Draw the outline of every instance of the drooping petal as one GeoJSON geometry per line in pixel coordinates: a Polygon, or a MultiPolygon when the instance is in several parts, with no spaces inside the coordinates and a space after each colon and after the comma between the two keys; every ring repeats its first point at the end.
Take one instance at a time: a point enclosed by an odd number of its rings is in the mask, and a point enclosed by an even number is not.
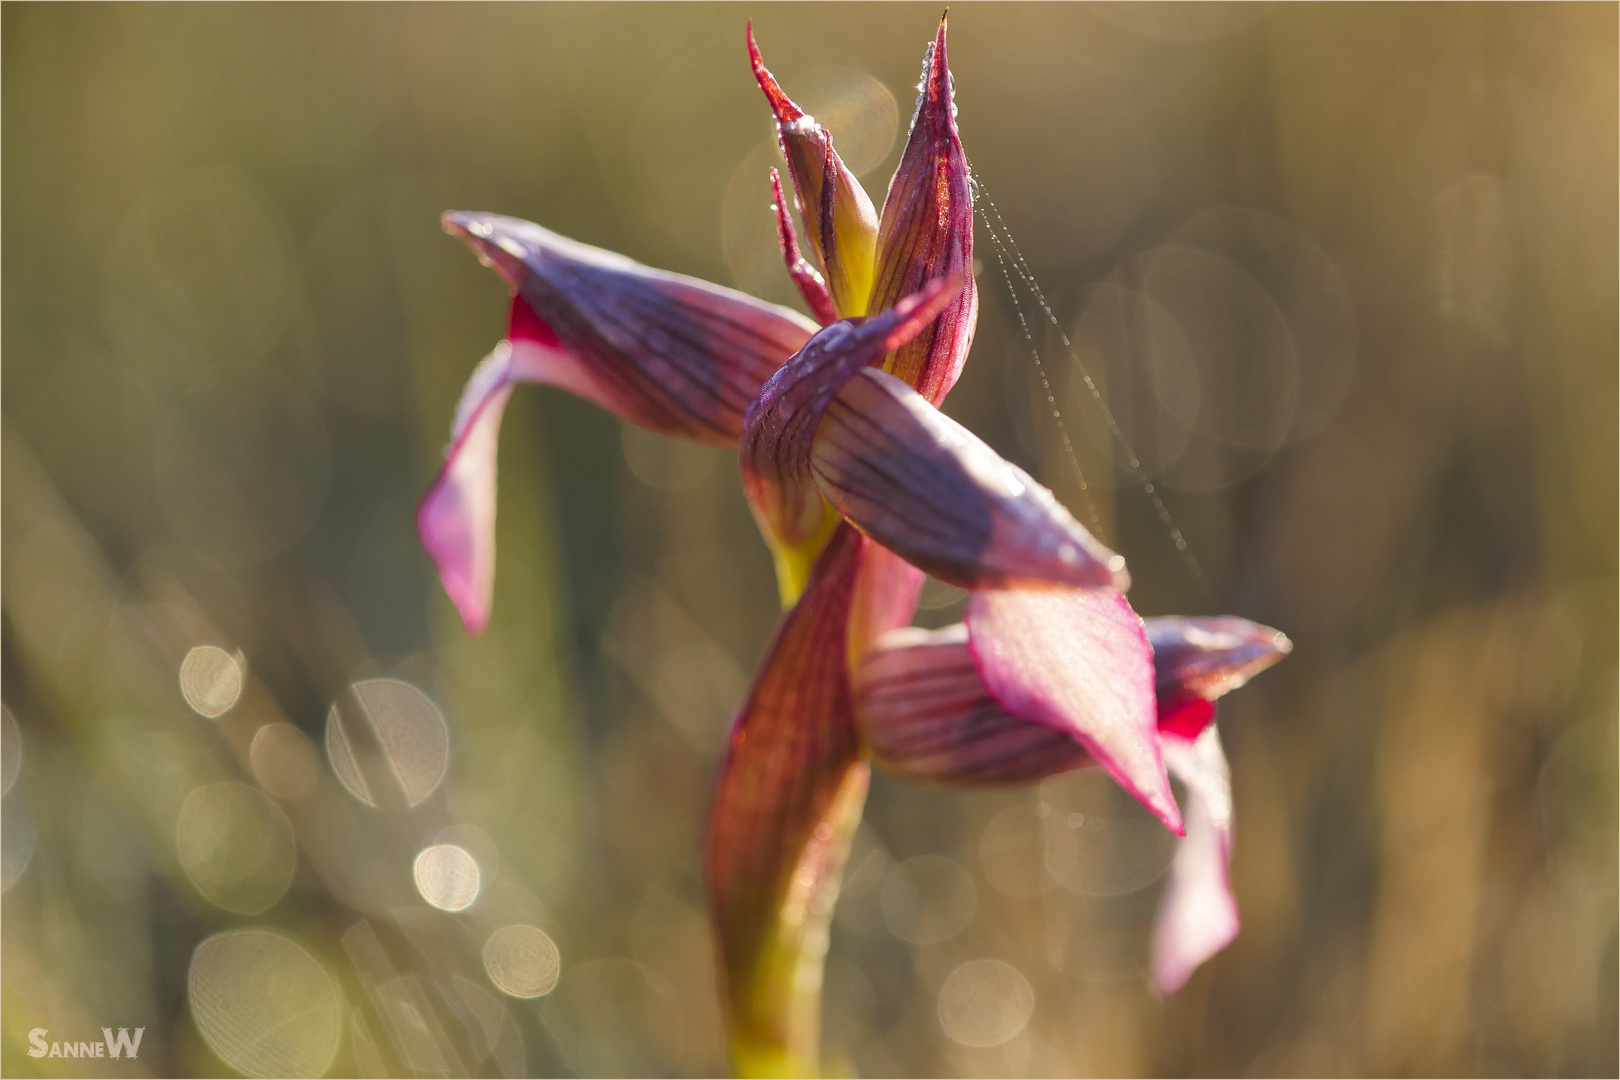
{"type": "Polygon", "coordinates": [[[527,306],[521,321],[540,328],[566,352],[570,362],[557,364],[546,380],[583,394],[621,416],[653,430],[722,446],[735,446],[745,412],[771,374],[808,340],[817,327],[798,313],[707,282],[646,267],[622,256],[575,242],[527,221],[491,214],[451,212],[442,217],[446,230],[463,238],[485,263],[498,271],[527,306]]]}
{"type": "Polygon", "coordinates": [[[936,632],[907,627],[882,636],[863,656],[854,676],[857,724],[877,763],[902,777],[919,782],[954,786],[1029,783],[1087,764],[1091,759],[1073,733],[1012,716],[987,690],[968,642],[967,626],[959,624],[936,632]]]}
{"type": "MultiPolygon", "coordinates": [[[[972,273],[973,211],[966,158],[957,130],[953,85],[946,56],[946,24],[944,18],[925,56],[916,109],[902,158],[885,198],[878,234],[877,268],[870,297],[875,311],[916,290],[922,282],[953,273],[972,273]]],[[[934,326],[888,358],[883,367],[917,389],[932,403],[939,404],[957,380],[971,344],[978,310],[977,286],[971,280],[934,326]]]]}
{"type": "Polygon", "coordinates": [[[965,618],[971,649],[988,692],[1007,712],[1074,736],[1114,778],[1179,836],[1183,827],[1159,751],[1151,651],[1141,621],[1120,593],[1109,588],[980,590],[970,596],[965,618]]]}
{"type": "Polygon", "coordinates": [[[961,286],[961,278],[930,282],[923,290],[875,317],[859,320],[841,320],[821,330],[768,381],[746,415],[738,460],[750,505],[777,558],[784,603],[791,602],[792,594],[786,583],[813,562],[837,518],[826,506],[809,472],[810,447],[821,416],[831,398],[851,375],[912,337],[949,302],[950,291],[961,286]]]}
{"type": "Polygon", "coordinates": [[[458,404],[445,460],[417,508],[418,534],[467,630],[475,636],[482,633],[489,619],[494,577],[497,447],[500,420],[515,382],[547,382],[566,386],[589,398],[597,392],[574,357],[540,327],[523,326],[521,337],[502,341],[476,368],[458,404]]]}
{"type": "Polygon", "coordinates": [[[1122,558],[1101,545],[1047,490],[893,375],[869,368],[848,379],[828,406],[816,430],[810,457],[814,479],[829,502],[862,531],[939,579],[967,588],[1046,583],[1073,586],[1108,585],[1122,590],[1129,585],[1122,558]]]}
{"type": "Polygon", "coordinates": [[[1272,665],[1292,650],[1292,642],[1280,631],[1234,616],[1204,617],[1167,616],[1145,619],[1146,632],[1154,651],[1157,688],[1161,706],[1192,698],[1214,701],[1272,665]]]}
{"type": "MultiPolygon", "coordinates": [[[[879,309],[868,305],[872,289],[878,217],[869,197],[835,151],[831,134],[788,98],[766,68],[754,38],[750,22],[747,31],[747,44],[754,72],[776,118],[779,141],[788,164],[809,246],[822,268],[835,309],[840,317],[857,317],[879,309]]],[[[919,288],[926,278],[919,278],[911,289],[893,294],[884,307],[919,288]]]]}
{"type": "Polygon", "coordinates": [[[1229,769],[1214,725],[1209,725],[1195,740],[1167,734],[1162,739],[1164,759],[1171,773],[1185,782],[1189,805],[1186,817],[1186,834],[1178,849],[1156,921],[1151,964],[1154,988],[1161,996],[1177,992],[1199,966],[1230,943],[1240,930],[1240,919],[1228,875],[1232,838],[1232,808],[1229,769]]]}
{"type": "Polygon", "coordinates": [[[789,275],[819,323],[825,326],[837,320],[838,316],[824,279],[801,255],[791,216],[788,211],[778,172],[774,167],[769,171],[773,194],[772,208],[777,218],[779,243],[789,275]]]}
{"type": "Polygon", "coordinates": [[[846,636],[855,577],[869,542],[845,525],[831,539],[801,600],[786,616],[733,726],[716,784],[707,840],[706,873],[720,948],[725,997],[738,1065],[754,1076],[786,1068],[815,1069],[820,976],[831,912],[847,847],[864,798],[869,771],[859,754],[846,663],[846,636]]]}

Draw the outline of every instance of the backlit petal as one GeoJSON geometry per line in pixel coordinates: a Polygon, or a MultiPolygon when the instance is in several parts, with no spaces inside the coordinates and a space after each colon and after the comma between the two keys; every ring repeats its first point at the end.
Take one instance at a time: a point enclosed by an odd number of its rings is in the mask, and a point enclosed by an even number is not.
{"type": "Polygon", "coordinates": [[[417,523],[420,540],[435,565],[442,583],[469,632],[478,636],[488,624],[494,579],[497,443],[502,412],[516,382],[576,383],[578,392],[590,397],[594,389],[572,355],[554,342],[530,337],[518,340],[505,340],[475,369],[458,405],[446,459],[418,506],[417,523]]]}
{"type": "Polygon", "coordinates": [[[573,358],[572,381],[562,383],[621,416],[653,430],[723,446],[735,445],[745,412],[769,376],[810,338],[816,326],[798,313],[707,282],[646,267],[624,257],[565,238],[532,223],[491,214],[447,212],[443,219],[445,230],[462,237],[487,265],[497,270],[529,308],[523,320],[539,326],[573,358]]]}
{"type": "Polygon", "coordinates": [[[1240,930],[1239,914],[1228,876],[1232,839],[1232,808],[1229,770],[1215,726],[1209,725],[1194,741],[1167,734],[1163,738],[1163,755],[1170,772],[1187,784],[1186,834],[1177,851],[1156,921],[1151,962],[1154,988],[1163,996],[1179,991],[1197,967],[1229,944],[1240,930]]]}
{"type": "Polygon", "coordinates": [[[1092,537],[1047,490],[895,377],[871,368],[849,379],[828,406],[816,432],[810,459],[814,478],[830,503],[862,531],[939,579],[967,588],[1041,583],[1127,587],[1124,560],[1092,537]]]}
{"type": "Polygon", "coordinates": [[[969,631],[969,644],[987,689],[1006,711],[1076,737],[1112,776],[1178,835],[1183,829],[1159,750],[1151,652],[1141,621],[1120,593],[1110,588],[1084,589],[1004,589],[975,591],[969,599],[965,620],[969,631]]]}
{"type": "Polygon", "coordinates": [[[709,822],[706,871],[723,966],[722,974],[735,1045],[754,1067],[784,1058],[815,1063],[820,973],[839,876],[866,789],[869,768],[859,756],[846,663],[846,634],[856,575],[869,542],[845,525],[831,539],[801,600],[787,614],[733,726],[718,777],[709,822]]]}
{"type": "MultiPolygon", "coordinates": [[[[950,273],[971,273],[973,257],[973,210],[966,157],[957,131],[953,87],[946,56],[946,26],[944,18],[925,56],[917,104],[903,156],[887,193],[879,226],[877,264],[870,300],[875,311],[916,290],[921,283],[950,273]]],[[[920,391],[931,402],[938,405],[957,380],[971,344],[978,310],[977,286],[971,281],[932,327],[887,359],[883,367],[920,391]]]]}
{"type": "Polygon", "coordinates": [[[1161,701],[1177,701],[1191,696],[1211,701],[1245,684],[1252,677],[1275,663],[1292,650],[1292,642],[1280,631],[1234,616],[1204,617],[1167,616],[1145,619],[1146,632],[1154,651],[1157,688],[1161,701]]]}

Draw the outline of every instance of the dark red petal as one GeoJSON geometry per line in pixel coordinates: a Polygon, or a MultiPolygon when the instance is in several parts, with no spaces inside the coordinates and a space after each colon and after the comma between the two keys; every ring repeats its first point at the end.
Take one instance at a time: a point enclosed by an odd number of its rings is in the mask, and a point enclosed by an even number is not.
{"type": "Polygon", "coordinates": [[[1041,583],[1127,587],[1124,560],[1097,542],[1047,490],[895,377],[878,370],[863,370],[843,384],[815,430],[810,466],[821,491],[841,514],[879,542],[940,579],[968,588],[1041,583]]]}
{"type": "Polygon", "coordinates": [[[725,1001],[736,1043],[761,1054],[778,1053],[814,1063],[819,976],[831,910],[849,840],[864,797],[869,769],[860,756],[845,656],[847,630],[855,579],[868,542],[846,525],[834,533],[800,602],[787,614],[734,724],[717,780],[709,824],[705,870],[721,954],[725,1001]]]}
{"type": "Polygon", "coordinates": [[[1142,624],[1121,593],[1107,588],[979,590],[971,595],[965,617],[971,647],[987,690],[1008,712],[1076,737],[1113,777],[1178,835],[1183,829],[1160,754],[1153,686],[1152,656],[1142,624]]]}
{"type": "MultiPolygon", "coordinates": [[[[935,40],[929,45],[907,144],[885,200],[878,232],[877,265],[872,288],[871,306],[875,311],[914,291],[920,283],[950,273],[972,273],[973,211],[966,157],[956,128],[954,94],[946,56],[946,23],[942,18],[935,40]]],[[[978,309],[976,285],[971,281],[932,327],[886,361],[883,367],[920,391],[931,403],[939,404],[956,381],[971,345],[978,309]]]]}
{"type": "Polygon", "coordinates": [[[818,322],[824,327],[835,321],[838,317],[823,277],[801,256],[791,216],[788,211],[778,172],[772,167],[770,174],[773,193],[772,208],[777,217],[779,244],[790,276],[818,322]]]}
{"type": "Polygon", "coordinates": [[[1238,907],[1227,875],[1232,843],[1232,806],[1229,769],[1215,727],[1211,724],[1194,741],[1169,734],[1162,737],[1162,752],[1170,773],[1185,782],[1187,793],[1186,835],[1177,852],[1159,910],[1153,939],[1151,964],[1155,991],[1164,996],[1178,991],[1197,968],[1232,941],[1240,929],[1238,907]]]}
{"type": "Polygon", "coordinates": [[[863,657],[854,678],[857,723],[877,762],[890,771],[913,781],[954,786],[1034,782],[1092,762],[1075,735],[1010,715],[987,690],[968,642],[967,626],[960,624],[940,631],[902,629],[884,636],[863,657]]]}
{"type": "Polygon", "coordinates": [[[816,326],[798,313],[707,282],[645,267],[624,257],[564,238],[533,223],[491,214],[447,213],[443,219],[445,230],[462,237],[486,264],[498,270],[561,347],[574,355],[592,399],[625,418],[659,432],[685,436],[716,445],[733,445],[741,432],[743,415],[768,377],[809,339],[816,326]]]}

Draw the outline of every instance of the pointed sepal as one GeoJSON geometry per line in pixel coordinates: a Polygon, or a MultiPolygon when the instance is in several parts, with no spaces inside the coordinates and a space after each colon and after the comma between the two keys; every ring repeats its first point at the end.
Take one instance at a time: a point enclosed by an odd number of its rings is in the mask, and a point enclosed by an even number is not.
{"type": "MultiPolygon", "coordinates": [[[[764,63],[749,23],[747,31],[747,44],[754,73],[775,117],[780,145],[789,168],[808,244],[822,271],[828,291],[839,317],[861,316],[878,309],[870,305],[879,219],[870,198],[833,148],[832,135],[784,93],[764,63]]],[[[919,278],[912,289],[895,293],[884,306],[889,306],[927,280],[919,278]]]]}
{"type": "MultiPolygon", "coordinates": [[[[920,283],[949,273],[971,273],[973,258],[973,207],[967,160],[957,131],[954,89],[946,58],[946,21],[942,18],[935,38],[925,55],[916,108],[905,148],[885,199],[878,234],[877,267],[873,282],[871,304],[876,310],[915,290],[920,283]]],[[[957,380],[971,344],[978,310],[977,286],[971,281],[930,329],[887,359],[883,367],[920,391],[931,402],[938,405],[957,380]]]]}

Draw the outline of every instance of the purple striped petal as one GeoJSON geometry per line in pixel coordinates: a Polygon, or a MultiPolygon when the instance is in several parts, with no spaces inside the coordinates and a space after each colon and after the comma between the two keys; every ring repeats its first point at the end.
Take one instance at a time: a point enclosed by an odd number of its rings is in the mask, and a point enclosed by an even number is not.
{"type": "Polygon", "coordinates": [[[722,446],[734,446],[746,411],[769,376],[808,340],[817,327],[798,313],[707,282],[646,267],[616,254],[573,241],[524,220],[483,213],[445,213],[445,230],[462,237],[487,265],[497,270],[528,307],[527,318],[571,355],[580,375],[564,386],[577,392],[579,383],[593,388],[587,396],[625,418],[656,431],[722,446]]]}
{"type": "MultiPolygon", "coordinates": [[[[903,156],[886,195],[879,227],[877,265],[871,293],[871,310],[878,310],[915,291],[923,282],[952,273],[971,274],[973,246],[973,210],[966,157],[957,132],[953,85],[947,63],[945,18],[925,56],[917,104],[903,156]]],[[[973,338],[978,306],[976,284],[971,280],[934,325],[887,359],[883,368],[919,390],[931,403],[939,405],[958,378],[973,338]]]]}
{"type": "Polygon", "coordinates": [[[948,303],[952,291],[962,285],[960,278],[932,282],[917,294],[903,299],[888,311],[866,319],[837,321],[816,333],[797,354],[771,376],[746,414],[739,458],[744,487],[756,517],[778,557],[779,578],[785,563],[801,565],[812,561],[837,517],[828,512],[809,470],[810,449],[819,421],[831,398],[852,375],[911,338],[948,303]]]}
{"type": "Polygon", "coordinates": [[[1043,583],[1074,586],[1128,587],[1123,560],[1091,536],[1047,490],[893,375],[865,369],[842,385],[816,430],[810,458],[815,480],[830,503],[863,532],[938,578],[969,589],[1043,583]]]}
{"type": "Polygon", "coordinates": [[[1154,651],[1157,688],[1161,701],[1173,701],[1193,697],[1212,701],[1245,684],[1252,677],[1274,664],[1293,649],[1291,641],[1279,631],[1235,616],[1206,617],[1167,616],[1145,619],[1146,632],[1154,651]]]}
{"type": "Polygon", "coordinates": [[[967,626],[959,624],[936,632],[906,627],[883,636],[862,658],[854,677],[857,723],[877,763],[899,776],[919,782],[954,786],[1033,782],[1087,764],[1091,758],[1073,734],[1010,715],[986,688],[968,641],[967,626]]]}
{"type": "Polygon", "coordinates": [[[856,575],[869,542],[847,526],[838,529],[818,562],[804,596],[785,617],[733,727],[718,777],[709,822],[705,870],[720,948],[726,1004],[736,1045],[753,1060],[800,1058],[815,1067],[817,991],[832,904],[850,838],[864,798],[869,771],[859,754],[846,662],[846,636],[856,575]]]}
{"type": "MultiPolygon", "coordinates": [[[[834,150],[832,135],[786,96],[765,66],[749,23],[747,30],[747,44],[754,73],[776,117],[779,142],[790,171],[807,240],[824,273],[826,287],[839,317],[856,317],[881,308],[869,306],[879,219],[868,195],[834,150]]],[[[916,291],[924,282],[940,274],[918,278],[911,288],[894,294],[883,307],[892,306],[899,298],[916,291]]]]}
{"type": "Polygon", "coordinates": [[[970,597],[966,615],[970,646],[989,694],[1008,712],[1075,737],[1112,776],[1178,835],[1182,833],[1180,814],[1173,797],[1158,746],[1152,655],[1141,620],[1119,592],[1109,588],[979,590],[970,597]]]}
{"type": "Polygon", "coordinates": [[[1194,741],[1166,733],[1162,740],[1164,759],[1171,773],[1186,783],[1188,802],[1185,838],[1178,847],[1156,922],[1151,963],[1154,988],[1161,996],[1176,993],[1200,965],[1229,944],[1239,932],[1240,920],[1228,873],[1232,839],[1232,807],[1229,770],[1215,726],[1209,725],[1194,741]]]}

